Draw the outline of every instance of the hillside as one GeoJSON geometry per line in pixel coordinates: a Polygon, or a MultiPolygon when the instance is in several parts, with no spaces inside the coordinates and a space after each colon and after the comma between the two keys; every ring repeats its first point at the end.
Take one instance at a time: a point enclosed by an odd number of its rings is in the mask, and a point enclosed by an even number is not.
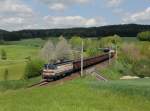
{"type": "Polygon", "coordinates": [[[149,111],[150,109],[150,105],[149,107],[150,101],[150,93],[149,95],[150,88],[149,79],[138,80],[118,81],[102,82],[98,82],[93,80],[83,79],[76,79],[78,80],[71,81],[63,84],[53,85],[48,86],[29,89],[19,89],[21,90],[12,91],[0,92],[0,111],[46,111],[80,111],[149,111]]]}
{"type": "Polygon", "coordinates": [[[40,38],[53,37],[57,37],[61,35],[64,35],[66,37],[76,36],[87,37],[97,37],[108,36],[116,34],[122,37],[135,37],[138,33],[143,31],[150,30],[150,25],[145,25],[129,24],[126,24],[122,25],[113,25],[98,27],[81,28],[77,28],[61,29],[47,29],[31,30],[33,29],[28,30],[24,30],[9,32],[5,32],[0,33],[0,38],[3,38],[5,40],[17,40],[29,38],[40,38]]]}

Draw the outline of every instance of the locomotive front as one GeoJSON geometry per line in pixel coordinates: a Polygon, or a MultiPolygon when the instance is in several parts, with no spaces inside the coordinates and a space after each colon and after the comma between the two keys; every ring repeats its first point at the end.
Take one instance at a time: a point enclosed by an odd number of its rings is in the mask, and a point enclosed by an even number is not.
{"type": "Polygon", "coordinates": [[[42,78],[45,79],[49,80],[47,79],[53,79],[55,75],[55,72],[57,68],[57,66],[52,64],[45,64],[44,67],[42,74],[42,78]]]}
{"type": "Polygon", "coordinates": [[[73,70],[73,66],[72,62],[66,62],[68,63],[54,64],[46,64],[43,70],[43,71],[42,75],[43,79],[50,80],[50,79],[54,79],[54,80],[59,78],[62,77],[63,77],[68,74],[72,72],[73,70]]]}

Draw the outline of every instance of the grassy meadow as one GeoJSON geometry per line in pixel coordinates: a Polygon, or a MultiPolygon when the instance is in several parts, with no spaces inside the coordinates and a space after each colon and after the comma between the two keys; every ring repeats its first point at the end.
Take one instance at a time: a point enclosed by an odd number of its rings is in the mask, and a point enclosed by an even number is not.
{"type": "Polygon", "coordinates": [[[3,80],[3,76],[6,69],[8,69],[8,74],[9,72],[8,79],[11,80],[16,80],[21,79],[22,76],[24,72],[27,59],[28,58],[34,58],[38,56],[39,52],[40,46],[35,45],[40,43],[42,44],[40,40],[37,40],[40,42],[38,43],[36,39],[34,40],[23,40],[19,42],[18,41],[9,43],[8,45],[0,45],[0,50],[2,50],[2,49],[6,51],[7,55],[7,60],[0,60],[0,80],[3,80]]]}
{"type": "MultiPolygon", "coordinates": [[[[30,39],[18,41],[10,42],[4,45],[0,45],[0,50],[4,49],[7,53],[7,60],[0,60],[0,111],[46,111],[92,111],[150,111],[150,79],[123,80],[118,79],[123,76],[128,74],[132,75],[131,68],[140,57],[146,59],[150,57],[149,53],[150,47],[149,42],[140,42],[135,38],[131,38],[125,37],[118,50],[119,51],[118,56],[118,61],[114,62],[106,68],[98,70],[101,74],[109,80],[108,82],[96,81],[94,77],[89,76],[81,78],[75,79],[75,80],[55,85],[51,85],[42,87],[32,88],[26,88],[29,86],[40,81],[42,77],[37,77],[32,79],[26,80],[21,80],[24,73],[26,64],[29,58],[33,59],[37,57],[41,48],[44,44],[46,40],[38,39],[30,39]],[[4,82],[4,74],[6,69],[8,69],[8,80],[4,82]],[[128,57],[124,56],[125,54],[129,54],[128,57]],[[133,58],[134,54],[138,55],[133,58]],[[133,51],[138,48],[135,52],[133,51]]],[[[52,41],[56,43],[58,39],[52,39],[52,41]]]]}
{"type": "Polygon", "coordinates": [[[37,88],[29,89],[22,89],[14,91],[7,91],[4,93],[0,93],[0,111],[33,111],[45,111],[43,110],[52,111],[105,111],[149,111],[150,109],[150,96],[149,91],[150,93],[150,88],[149,79],[137,80],[118,81],[102,82],[97,82],[94,80],[84,78],[80,79],[79,79],[68,82],[64,84],[60,84],[56,85],[37,88]]]}

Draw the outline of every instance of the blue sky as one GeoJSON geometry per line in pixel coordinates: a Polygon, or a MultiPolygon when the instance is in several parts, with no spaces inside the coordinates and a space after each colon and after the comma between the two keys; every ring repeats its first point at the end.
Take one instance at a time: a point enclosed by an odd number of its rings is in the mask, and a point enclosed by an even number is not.
{"type": "Polygon", "coordinates": [[[60,28],[81,27],[88,27],[99,26],[117,24],[131,23],[144,24],[150,24],[150,0],[0,0],[0,29],[10,30],[31,29],[37,29],[56,28],[60,28]]]}

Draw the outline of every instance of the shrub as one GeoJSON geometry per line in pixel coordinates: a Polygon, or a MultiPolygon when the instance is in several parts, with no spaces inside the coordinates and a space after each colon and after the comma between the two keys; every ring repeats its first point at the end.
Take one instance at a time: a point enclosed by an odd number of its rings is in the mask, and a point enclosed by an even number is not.
{"type": "Polygon", "coordinates": [[[123,66],[121,63],[122,62],[117,61],[116,63],[113,63],[108,67],[100,70],[100,74],[101,74],[108,79],[113,80],[119,79],[124,73],[125,72],[123,72],[125,68],[123,66]]]}
{"type": "Polygon", "coordinates": [[[139,47],[140,45],[139,49],[140,47],[141,54],[147,58],[148,60],[150,56],[150,43],[146,41],[144,42],[140,42],[139,47]]]}
{"type": "Polygon", "coordinates": [[[71,43],[72,48],[79,49],[81,49],[82,41],[83,39],[78,36],[76,36],[72,37],[69,41],[70,45],[71,43]]]}
{"type": "Polygon", "coordinates": [[[1,58],[2,60],[6,60],[7,58],[7,54],[5,50],[3,48],[1,51],[1,58]]]}
{"type": "Polygon", "coordinates": [[[114,45],[118,45],[119,46],[122,42],[121,36],[120,38],[118,35],[113,35],[115,36],[111,36],[105,37],[101,39],[100,40],[100,46],[103,47],[110,47],[114,45]]]}
{"type": "Polygon", "coordinates": [[[134,74],[140,77],[150,77],[150,60],[144,59],[146,60],[141,60],[137,62],[133,65],[132,70],[134,74]]]}
{"type": "Polygon", "coordinates": [[[9,75],[8,69],[5,69],[4,76],[4,80],[7,81],[8,79],[8,73],[9,75]]]}
{"type": "Polygon", "coordinates": [[[24,79],[28,79],[39,76],[41,75],[41,71],[43,67],[44,62],[42,60],[36,59],[34,60],[28,61],[26,67],[25,72],[23,77],[24,79]]]}
{"type": "Polygon", "coordinates": [[[143,55],[142,55],[140,50],[136,44],[132,43],[128,44],[130,43],[126,44],[128,43],[124,43],[123,45],[122,43],[121,50],[119,52],[119,54],[118,54],[120,58],[118,59],[120,59],[127,63],[128,64],[133,64],[137,61],[143,58],[143,55]]]}
{"type": "Polygon", "coordinates": [[[87,48],[86,53],[88,57],[95,56],[100,54],[100,52],[98,48],[94,47],[90,46],[92,47],[87,48]]]}
{"type": "Polygon", "coordinates": [[[150,41],[150,31],[144,31],[146,32],[142,32],[137,35],[137,38],[142,41],[150,41]]]}

